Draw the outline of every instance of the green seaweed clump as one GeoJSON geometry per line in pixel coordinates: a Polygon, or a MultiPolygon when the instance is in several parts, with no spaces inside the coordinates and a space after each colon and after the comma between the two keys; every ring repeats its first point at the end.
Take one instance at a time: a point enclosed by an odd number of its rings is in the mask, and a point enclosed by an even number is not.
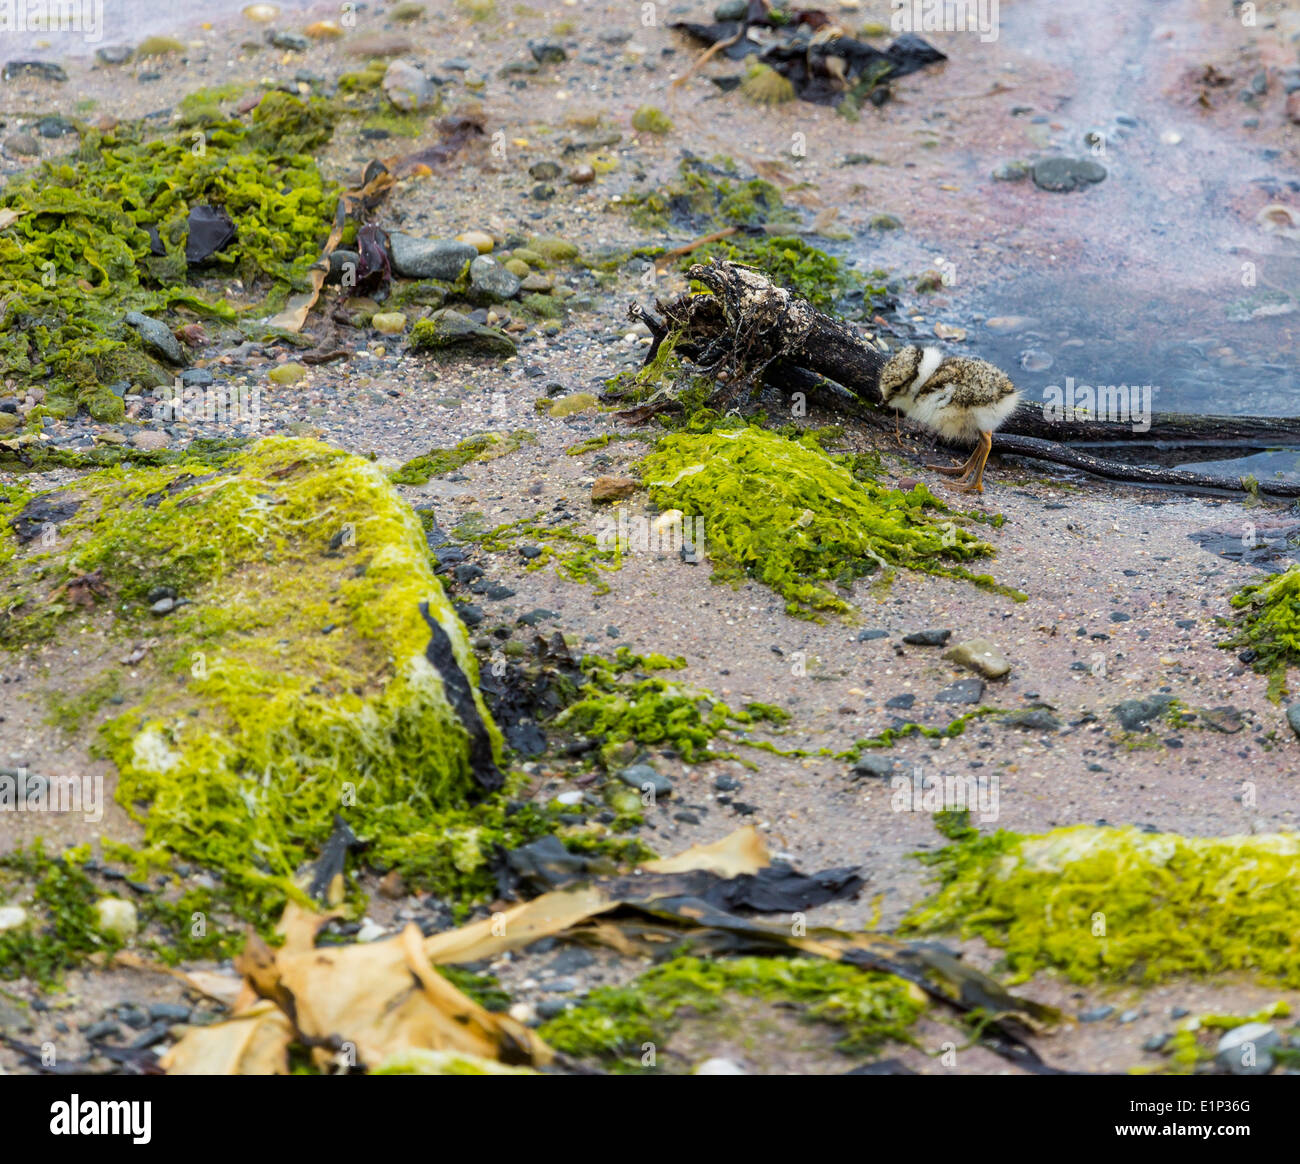
{"type": "Polygon", "coordinates": [[[888,1041],[911,1042],[910,1027],[925,1008],[925,998],[918,988],[895,976],[821,959],[758,957],[710,960],[683,956],[651,969],[626,986],[596,988],[581,1004],[543,1025],[538,1034],[556,1050],[580,1057],[606,1060],[619,1073],[640,1073],[652,1068],[644,1058],[647,1043],[661,1053],[672,1035],[690,1015],[718,1015],[735,995],[780,1005],[793,1004],[805,1021],[834,1024],[843,1034],[836,1047],[848,1055],[872,1054],[888,1041]]]}
{"type": "Polygon", "coordinates": [[[110,609],[116,633],[153,636],[154,674],[101,729],[101,749],[118,767],[117,799],[145,825],[146,844],[221,871],[234,903],[263,918],[293,890],[295,873],[329,836],[337,815],[368,841],[373,864],[482,890],[489,858],[505,827],[506,799],[483,794],[500,781],[501,740],[477,689],[477,666],[466,636],[428,563],[424,529],[376,464],[313,441],[268,437],[214,471],[196,465],[99,472],[36,501],[68,511],[50,547],[37,537],[17,547],[12,526],[0,530],[13,552],[0,563],[0,636],[14,645],[54,633],[74,619],[97,624],[110,609]],[[69,584],[89,578],[91,606],[68,599],[69,584]],[[176,599],[167,614],[150,613],[160,587],[176,599]]]}
{"type": "Polygon", "coordinates": [[[1288,694],[1287,675],[1289,668],[1300,663],[1300,565],[1292,565],[1289,569],[1246,586],[1230,599],[1230,605],[1239,612],[1236,633],[1219,645],[1227,649],[1252,651],[1251,664],[1255,671],[1268,677],[1268,696],[1276,703],[1288,694]]]}
{"type": "Polygon", "coordinates": [[[29,918],[21,925],[0,931],[0,979],[28,978],[45,988],[58,982],[66,971],[75,968],[92,955],[116,950],[119,943],[99,929],[95,908],[99,893],[87,875],[63,858],[48,856],[39,840],[29,848],[0,856],[0,904],[17,904],[19,891],[25,894],[24,906],[29,918]]]}
{"type": "Polygon", "coordinates": [[[902,929],[913,933],[954,932],[966,937],[979,936],[1003,950],[1006,968],[1017,982],[1044,968],[1056,969],[1073,982],[1160,982],[1173,976],[1252,971],[1262,979],[1291,986],[1300,985],[1300,836],[1285,834],[1201,838],[1146,833],[1134,828],[1075,826],[1032,837],[1001,831],[987,837],[958,829],[956,842],[921,859],[938,867],[942,888],[909,915],[902,929]]]}
{"type": "MultiPolygon", "coordinates": [[[[1280,1000],[1249,1015],[1196,1014],[1184,1019],[1159,1052],[1168,1058],[1167,1067],[1153,1071],[1143,1068],[1136,1069],[1134,1074],[1151,1074],[1190,1075],[1196,1073],[1198,1068],[1213,1061],[1216,1056],[1217,1043],[1222,1033],[1250,1023],[1261,1023],[1291,1015],[1290,1008],[1286,1002],[1280,1000]]],[[[1294,1048],[1287,1047],[1274,1052],[1283,1060],[1299,1057],[1294,1048]]]]}
{"type": "Polygon", "coordinates": [[[284,93],[271,93],[257,106],[251,130],[237,121],[220,121],[198,131],[147,138],[139,126],[125,123],[110,133],[87,132],[74,156],[47,161],[32,173],[9,182],[0,198],[0,257],[0,280],[10,291],[0,303],[0,362],[7,377],[46,388],[45,412],[64,417],[83,407],[97,420],[121,420],[123,403],[109,386],[122,381],[150,385],[166,383],[172,376],[123,321],[130,310],[153,315],[177,308],[233,322],[236,312],[222,299],[210,301],[188,284],[192,271],[185,254],[190,209],[201,205],[222,208],[234,222],[236,239],[207,259],[203,269],[228,281],[237,276],[250,296],[265,296],[265,308],[275,311],[293,290],[303,290],[329,230],[338,197],[325,181],[309,152],[329,137],[331,122],[320,102],[304,103],[284,93]]]}
{"type": "Polygon", "coordinates": [[[658,656],[642,657],[621,653],[612,664],[595,656],[584,656],[581,665],[588,678],[575,700],[555,717],[549,727],[601,739],[600,755],[607,768],[614,768],[629,742],[646,747],[671,747],[687,764],[736,756],[732,753],[713,751],[713,742],[720,738],[753,746],[743,733],[758,722],[781,724],[790,719],[786,711],[766,704],[752,703],[735,710],[710,692],[660,677],[623,679],[626,670],[680,670],[685,661],[658,656]]]}
{"type": "Polygon", "coordinates": [[[906,492],[877,484],[854,459],[825,454],[812,433],[790,438],[752,425],[744,428],[669,434],[638,467],[654,504],[704,518],[704,543],[714,566],[714,579],[733,580],[754,576],[785,598],[788,613],[814,619],[824,612],[851,616],[855,609],[831,587],[847,590],[858,577],[894,566],[972,582],[983,589],[1016,596],[987,575],[975,575],[959,563],[993,553],[993,548],[947,518],[948,509],[921,484],[906,492]]]}
{"type": "Polygon", "coordinates": [[[513,451],[526,442],[535,442],[537,436],[529,430],[520,429],[504,435],[494,432],[478,434],[460,442],[451,449],[434,449],[409,461],[390,473],[390,480],[397,484],[423,485],[433,478],[453,471],[474,460],[491,460],[513,451]]]}

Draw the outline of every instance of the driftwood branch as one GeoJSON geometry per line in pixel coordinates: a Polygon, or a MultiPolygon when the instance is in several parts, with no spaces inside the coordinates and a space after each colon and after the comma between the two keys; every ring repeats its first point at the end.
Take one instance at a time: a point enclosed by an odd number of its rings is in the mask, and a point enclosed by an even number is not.
{"type": "MultiPolygon", "coordinates": [[[[786,390],[816,391],[835,406],[875,420],[888,415],[880,409],[879,376],[888,356],[847,323],[819,311],[787,289],[776,286],[755,269],[723,260],[690,267],[689,276],[708,287],[713,295],[688,295],[655,304],[656,315],[633,303],[628,315],[649,327],[653,340],[645,361],[648,365],[671,337],[675,351],[718,385],[711,403],[724,408],[739,404],[761,383],[786,390]]],[[[1300,418],[1218,417],[1153,412],[1148,431],[1138,431],[1132,423],[1087,419],[1053,419],[1040,404],[1024,401],[994,438],[993,451],[1061,464],[1113,480],[1197,490],[1240,491],[1255,487],[1237,479],[1168,468],[1159,464],[1186,450],[1223,450],[1241,453],[1300,443],[1300,418]],[[1122,449],[1126,458],[1140,453],[1157,464],[1136,464],[1079,451],[1085,447],[1122,449]]],[[[621,414],[634,421],[644,420],[672,401],[654,400],[621,414]]],[[[1300,496],[1300,485],[1258,483],[1261,491],[1284,497],[1300,496]]]]}

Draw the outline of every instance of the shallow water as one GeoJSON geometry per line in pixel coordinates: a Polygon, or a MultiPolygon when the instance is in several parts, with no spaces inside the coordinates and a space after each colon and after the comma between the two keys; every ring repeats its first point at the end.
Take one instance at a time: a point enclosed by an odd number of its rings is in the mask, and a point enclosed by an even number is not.
{"type": "MultiPolygon", "coordinates": [[[[1069,193],[1048,193],[1023,182],[989,182],[990,153],[972,147],[966,177],[1007,221],[1012,214],[1023,227],[996,241],[993,269],[956,286],[945,318],[968,328],[967,347],[1005,367],[1032,401],[1056,387],[1112,385],[1149,386],[1154,410],[1290,416],[1300,414],[1300,379],[1295,356],[1300,325],[1300,238],[1287,238],[1259,224],[1258,208],[1273,201],[1291,205],[1300,227],[1300,173],[1283,153],[1241,123],[1257,111],[1240,99],[1241,83],[1225,90],[1229,114],[1210,118],[1195,107],[1186,74],[1230,53],[1184,0],[1091,0],[1085,9],[1051,0],[1003,3],[998,50],[1052,67],[1058,103],[1013,115],[1023,130],[1021,159],[1058,153],[1098,161],[1109,171],[1103,182],[1069,193]],[[1061,255],[1033,254],[1011,241],[1030,232],[1061,255]],[[1090,146],[1085,135],[1100,131],[1101,145],[1090,146]]],[[[1277,119],[1283,95],[1275,76],[1261,116],[1277,119]]],[[[991,99],[1010,112],[1024,100],[1013,90],[991,99]]],[[[1272,475],[1280,466],[1272,460],[1255,471],[1272,475]]],[[[1294,477],[1294,456],[1288,456],[1285,474],[1294,477]]]]}

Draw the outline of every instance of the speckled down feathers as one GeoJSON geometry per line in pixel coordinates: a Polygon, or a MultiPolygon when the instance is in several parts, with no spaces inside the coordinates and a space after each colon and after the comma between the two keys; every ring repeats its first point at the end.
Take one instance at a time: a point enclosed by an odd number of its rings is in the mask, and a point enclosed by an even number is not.
{"type": "Polygon", "coordinates": [[[939,349],[910,346],[898,351],[886,364],[879,379],[883,402],[949,440],[975,440],[981,432],[995,432],[1015,410],[1020,395],[1007,375],[989,362],[969,357],[943,356],[939,349]]]}

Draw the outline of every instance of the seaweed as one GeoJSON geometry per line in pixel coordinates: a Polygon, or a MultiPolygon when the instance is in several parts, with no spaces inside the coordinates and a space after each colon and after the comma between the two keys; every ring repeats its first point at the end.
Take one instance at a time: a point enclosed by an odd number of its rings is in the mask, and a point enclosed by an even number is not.
{"type": "Polygon", "coordinates": [[[1276,703],[1288,694],[1287,675],[1289,668],[1300,662],[1300,565],[1293,565],[1283,573],[1267,576],[1244,587],[1230,599],[1230,606],[1238,612],[1235,634],[1219,644],[1223,648],[1249,652],[1248,660],[1255,671],[1268,677],[1268,696],[1276,703]]]}
{"type": "Polygon", "coordinates": [[[9,378],[46,388],[45,415],[68,416],[82,406],[98,421],[122,420],[123,402],[108,386],[121,381],[153,386],[170,382],[171,373],[122,319],[131,310],[153,315],[178,309],[233,322],[237,312],[222,299],[208,299],[190,286],[185,247],[191,210],[199,205],[217,207],[233,219],[237,240],[208,259],[205,269],[241,280],[250,295],[265,295],[264,309],[276,310],[292,291],[303,290],[332,222],[337,196],[307,152],[328,138],[332,123],[325,105],[270,92],[254,112],[252,129],[236,121],[213,122],[202,131],[149,137],[140,126],[126,123],[107,133],[88,131],[73,157],[48,161],[31,174],[10,182],[0,197],[0,209],[17,215],[0,234],[0,277],[9,292],[0,301],[0,360],[9,378]]]}
{"type": "Polygon", "coordinates": [[[1160,982],[1176,975],[1206,975],[1249,970],[1265,981],[1300,986],[1300,836],[1281,834],[1205,838],[1145,832],[1133,827],[1077,826],[1026,837],[1004,831],[985,836],[951,821],[954,843],[918,858],[938,868],[941,888],[906,917],[902,931],[917,933],[951,932],[983,938],[1004,951],[1005,969],[1018,982],[1041,969],[1056,969],[1072,982],[1160,982]]]}
{"type": "Polygon", "coordinates": [[[703,517],[706,543],[716,579],[737,581],[754,576],[786,599],[787,613],[816,620],[826,612],[848,617],[857,613],[842,594],[861,576],[898,567],[972,582],[984,590],[1024,599],[989,576],[970,572],[960,562],[993,554],[993,548],[956,523],[962,519],[920,484],[907,492],[878,484],[865,462],[826,454],[811,432],[795,437],[753,426],[669,434],[638,467],[654,504],[703,517]]]}
{"type": "Polygon", "coordinates": [[[841,1031],[837,1049],[851,1055],[872,1054],[888,1041],[912,1043],[910,1028],[926,1007],[925,997],[917,987],[897,977],[837,962],[810,958],[748,957],[712,960],[683,956],[651,969],[626,986],[596,988],[578,1005],[543,1025],[538,1032],[553,1048],[572,1055],[608,1061],[618,1073],[641,1073],[657,1066],[657,1053],[648,1063],[646,1049],[661,1051],[686,1019],[701,1015],[720,1015],[737,996],[783,1006],[793,1006],[804,1021],[831,1024],[841,1031]]]}

